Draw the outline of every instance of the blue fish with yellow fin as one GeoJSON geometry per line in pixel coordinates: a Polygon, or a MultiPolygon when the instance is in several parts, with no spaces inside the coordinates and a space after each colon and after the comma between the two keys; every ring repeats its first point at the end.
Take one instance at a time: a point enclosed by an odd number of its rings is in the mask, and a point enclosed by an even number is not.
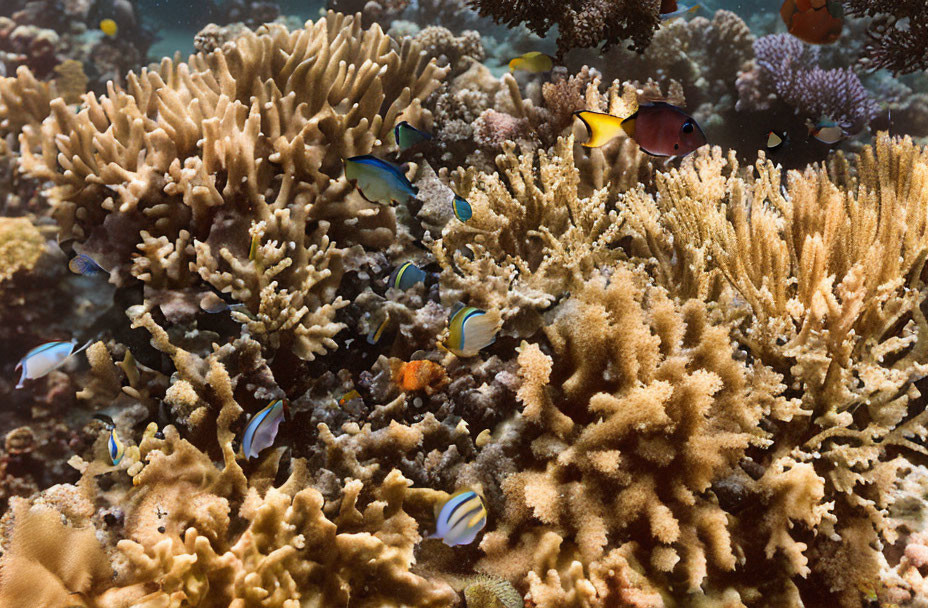
{"type": "Polygon", "coordinates": [[[459,303],[453,310],[449,318],[448,327],[448,336],[447,341],[438,345],[444,349],[460,357],[471,357],[477,355],[481,349],[494,343],[500,323],[499,313],[494,311],[490,313],[478,308],[466,306],[459,303]]]}
{"type": "Polygon", "coordinates": [[[32,380],[40,378],[63,365],[69,358],[81,352],[90,345],[89,341],[84,345],[76,349],[77,341],[52,341],[31,349],[20,361],[16,367],[17,371],[21,369],[21,376],[16,388],[23,388],[25,380],[32,380]]]}
{"type": "Polygon", "coordinates": [[[345,174],[347,179],[355,183],[356,187],[366,200],[385,205],[389,205],[393,202],[404,205],[417,196],[419,190],[406,177],[401,168],[396,165],[370,155],[351,157],[345,161],[345,174]]]}
{"type": "Polygon", "coordinates": [[[115,466],[119,465],[125,453],[126,449],[125,445],[119,437],[115,428],[111,428],[107,444],[108,452],[113,465],[115,466]]]}
{"type": "Polygon", "coordinates": [[[469,220],[473,216],[472,208],[468,201],[455,193],[452,203],[452,209],[455,217],[460,221],[465,222],[469,220]]]}
{"type": "Polygon", "coordinates": [[[280,425],[284,418],[286,407],[283,399],[276,399],[253,416],[246,426],[243,436],[241,447],[241,454],[247,459],[257,458],[262,451],[272,446],[276,438],[280,425]]]}
{"type": "Polygon", "coordinates": [[[480,531],[487,525],[487,510],[482,498],[472,490],[464,490],[455,494],[444,504],[439,513],[437,520],[436,532],[428,538],[440,538],[448,546],[466,545],[472,543],[480,531]]]}
{"type": "Polygon", "coordinates": [[[387,312],[381,322],[367,335],[367,342],[372,345],[377,344],[381,338],[390,321],[390,316],[387,312]]]}
{"type": "Polygon", "coordinates": [[[399,289],[404,291],[409,289],[418,283],[426,281],[426,272],[419,268],[411,262],[407,261],[393,270],[388,281],[388,286],[392,288],[399,289]]]}
{"type": "Polygon", "coordinates": [[[429,133],[425,132],[414,127],[406,121],[402,121],[395,126],[394,131],[394,137],[397,145],[400,151],[404,151],[431,140],[433,136],[429,133]]]}

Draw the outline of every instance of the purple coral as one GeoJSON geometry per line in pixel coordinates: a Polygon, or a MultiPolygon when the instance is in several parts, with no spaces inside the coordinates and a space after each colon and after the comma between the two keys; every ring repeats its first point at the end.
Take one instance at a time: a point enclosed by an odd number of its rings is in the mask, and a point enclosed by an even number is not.
{"type": "Polygon", "coordinates": [[[831,118],[850,134],[857,133],[866,127],[878,113],[878,105],[872,100],[856,74],[848,68],[824,70],[818,66],[818,50],[786,34],[763,36],[754,42],[755,64],[753,71],[743,74],[738,81],[739,98],[738,110],[768,110],[775,98],[793,108],[796,114],[815,119],[825,116],[831,118]]]}

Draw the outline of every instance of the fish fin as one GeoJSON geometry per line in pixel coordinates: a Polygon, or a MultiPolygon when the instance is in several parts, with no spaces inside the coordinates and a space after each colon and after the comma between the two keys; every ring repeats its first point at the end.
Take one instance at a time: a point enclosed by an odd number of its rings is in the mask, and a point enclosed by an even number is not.
{"type": "Polygon", "coordinates": [[[624,129],[623,120],[615,116],[605,113],[595,112],[586,110],[573,113],[574,115],[581,120],[587,129],[589,137],[588,141],[582,144],[586,148],[595,148],[600,147],[607,143],[617,136],[620,130],[624,129]]]}
{"type": "Polygon", "coordinates": [[[638,110],[634,113],[626,118],[620,123],[623,130],[627,136],[634,139],[636,131],[636,127],[638,115],[638,110]]]}
{"type": "Polygon", "coordinates": [[[78,354],[86,349],[94,342],[93,338],[89,339],[86,343],[75,350],[68,356],[72,357],[78,354]]]}

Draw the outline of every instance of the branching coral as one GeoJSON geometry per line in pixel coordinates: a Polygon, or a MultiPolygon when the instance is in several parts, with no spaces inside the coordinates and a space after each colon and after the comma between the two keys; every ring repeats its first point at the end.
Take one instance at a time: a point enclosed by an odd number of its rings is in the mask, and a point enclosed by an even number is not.
{"type": "Polygon", "coordinates": [[[245,34],[213,54],[192,56],[189,64],[164,61],[159,69],[129,76],[128,91],[111,86],[106,97],[85,96],[84,107],[77,115],[59,99],[52,103],[53,117],[38,130],[25,127],[23,166],[28,174],[54,182],[48,194],[56,207],[62,238],[77,238],[86,250],[101,252],[118,282],[128,273],[159,289],[189,286],[199,277],[247,304],[249,329],[274,348],[289,345],[305,360],[335,347],[331,337],[340,329],[333,316],[342,304],[335,295],[341,276],[342,245],[384,246],[396,231],[392,210],[361,200],[343,176],[342,159],[368,152],[384,138],[402,113],[435,90],[443,71],[430,63],[409,40],[397,51],[378,27],[364,31],[354,18],[333,14],[292,34],[280,25],[245,34]],[[248,259],[252,237],[260,242],[256,259],[248,259]]]}
{"type": "Polygon", "coordinates": [[[531,2],[515,0],[469,0],[469,4],[480,13],[512,28],[524,22],[532,31],[542,37],[554,26],[558,27],[558,50],[562,55],[571,49],[595,47],[603,43],[605,49],[628,38],[637,50],[641,51],[649,45],[654,32],[660,24],[658,2],[622,0],[579,0],[566,3],[555,0],[538,0],[531,2]]]}
{"type": "Polygon", "coordinates": [[[860,62],[870,70],[888,69],[897,74],[905,74],[928,68],[928,5],[918,0],[843,0],[848,14],[856,16],[866,16],[874,18],[867,33],[869,39],[864,49],[860,62]]]}

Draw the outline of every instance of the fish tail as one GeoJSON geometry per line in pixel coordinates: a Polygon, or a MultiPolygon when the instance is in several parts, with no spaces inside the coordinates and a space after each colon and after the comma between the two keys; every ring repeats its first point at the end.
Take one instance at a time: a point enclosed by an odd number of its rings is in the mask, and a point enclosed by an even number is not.
{"type": "Polygon", "coordinates": [[[589,135],[588,141],[582,145],[588,148],[595,148],[600,147],[607,143],[618,135],[620,131],[624,129],[623,120],[615,116],[609,114],[589,111],[581,111],[573,114],[582,121],[586,127],[589,135]]]}

